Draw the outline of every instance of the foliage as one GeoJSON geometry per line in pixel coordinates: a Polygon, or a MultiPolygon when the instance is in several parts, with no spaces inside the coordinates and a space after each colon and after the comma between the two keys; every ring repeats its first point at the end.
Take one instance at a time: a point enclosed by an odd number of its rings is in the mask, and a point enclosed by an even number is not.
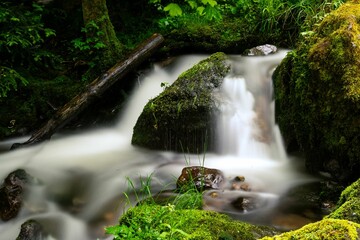
{"type": "Polygon", "coordinates": [[[91,69],[96,67],[97,63],[101,60],[102,56],[101,55],[101,50],[103,50],[107,47],[105,43],[101,41],[101,35],[104,35],[104,33],[95,21],[91,20],[86,24],[87,25],[80,30],[85,35],[72,40],[71,43],[73,44],[70,50],[72,52],[77,56],[76,59],[81,61],[83,59],[91,59],[87,63],[90,68],[90,72],[89,70],[82,76],[82,80],[86,81],[91,79],[93,73],[92,73],[91,69]]]}
{"type": "Polygon", "coordinates": [[[0,66],[0,80],[1,78],[0,87],[0,97],[7,97],[7,93],[11,90],[15,90],[16,91],[18,87],[18,82],[25,86],[29,83],[28,82],[23,76],[13,69],[2,66],[0,66]]]}
{"type": "Polygon", "coordinates": [[[283,35],[290,34],[293,41],[300,32],[310,31],[316,21],[320,20],[331,11],[339,7],[343,2],[343,0],[326,0],[322,1],[314,0],[237,0],[223,1],[225,0],[209,1],[185,1],[185,3],[180,1],[168,3],[165,7],[161,4],[161,0],[150,0],[150,4],[156,5],[158,10],[167,13],[165,17],[159,20],[159,24],[163,29],[168,30],[183,28],[198,22],[200,23],[205,21],[207,25],[214,22],[218,22],[222,24],[234,17],[240,19],[246,27],[248,32],[255,34],[263,33],[269,35],[275,34],[285,36],[283,35]]]}
{"type": "Polygon", "coordinates": [[[81,29],[81,32],[88,33],[95,33],[94,36],[88,37],[83,37],[77,38],[71,41],[73,44],[74,48],[79,50],[82,51],[93,52],[91,51],[102,49],[106,47],[106,45],[100,40],[99,36],[104,34],[96,23],[92,20],[87,23],[85,27],[81,29]]]}
{"type": "Polygon", "coordinates": [[[10,2],[6,1],[2,1],[0,4],[0,54],[3,60],[0,67],[1,76],[0,93],[0,97],[6,97],[8,92],[11,90],[16,90],[19,84],[25,86],[28,82],[17,69],[26,68],[30,70],[35,70],[41,66],[49,67],[54,65],[59,58],[49,51],[43,49],[42,47],[46,38],[49,38],[55,36],[55,31],[49,28],[46,28],[42,20],[43,6],[33,3],[30,7],[23,4],[19,5],[14,5],[10,2]]]}
{"type": "Polygon", "coordinates": [[[257,29],[261,32],[269,32],[277,30],[287,30],[287,28],[298,28],[304,31],[312,28],[314,23],[320,20],[331,11],[339,7],[343,2],[343,0],[334,0],[336,1],[328,0],[321,1],[315,0],[239,0],[233,2],[230,6],[231,13],[247,19],[251,24],[258,24],[257,29]]]}
{"type": "Polygon", "coordinates": [[[178,1],[182,3],[176,3],[172,2],[163,7],[161,0],[149,0],[149,3],[155,5],[158,10],[166,12],[170,17],[177,17],[181,16],[185,13],[195,13],[209,20],[217,20],[215,21],[221,20],[222,16],[217,1],[213,0],[192,0],[178,1]]]}

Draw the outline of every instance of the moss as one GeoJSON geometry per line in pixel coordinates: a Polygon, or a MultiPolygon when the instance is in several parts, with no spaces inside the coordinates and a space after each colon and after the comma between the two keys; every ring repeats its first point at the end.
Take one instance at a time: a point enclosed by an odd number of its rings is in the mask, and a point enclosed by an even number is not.
{"type": "Polygon", "coordinates": [[[360,224],[345,220],[326,219],[315,223],[309,224],[297,230],[288,232],[272,237],[265,237],[261,240],[289,240],[287,239],[295,240],[299,239],[300,240],[304,239],[319,240],[325,239],[328,240],[336,240],[340,239],[349,240],[354,240],[359,239],[360,224]]]}
{"type": "MultiPolygon", "coordinates": [[[[119,226],[127,230],[132,229],[132,239],[192,239],[196,240],[227,239],[248,239],[246,240],[257,239],[263,236],[275,234],[272,228],[257,226],[233,220],[227,216],[216,212],[200,210],[176,210],[172,209],[171,205],[166,206],[152,205],[140,205],[129,210],[126,214],[122,216],[119,222],[119,226]]],[[[119,234],[124,234],[124,230],[123,232],[119,234]]]]}
{"type": "Polygon", "coordinates": [[[337,10],[326,16],[313,30],[310,34],[304,36],[295,50],[290,52],[275,72],[274,79],[276,107],[276,117],[287,143],[295,140],[306,155],[306,166],[312,171],[328,171],[337,179],[346,182],[357,179],[360,168],[360,141],[359,136],[360,126],[359,122],[360,116],[360,67],[358,60],[360,53],[360,25],[360,5],[355,2],[350,2],[343,5],[337,10]]]}
{"type": "Polygon", "coordinates": [[[205,147],[211,148],[211,139],[214,134],[212,116],[215,109],[214,101],[211,95],[213,89],[219,87],[224,77],[228,74],[230,67],[227,61],[227,56],[223,53],[215,53],[208,58],[200,62],[188,70],[181,74],[175,82],[164,90],[161,94],[147,103],[134,128],[132,140],[132,144],[153,149],[158,149],[180,151],[187,151],[197,153],[203,151],[205,147]]]}
{"type": "Polygon", "coordinates": [[[338,202],[335,210],[330,214],[325,218],[344,219],[349,220],[358,223],[360,223],[360,179],[358,179],[358,180],[346,188],[342,193],[338,202]]]}
{"type": "Polygon", "coordinates": [[[203,22],[203,19],[197,19],[195,15],[190,19],[188,21],[184,20],[181,25],[171,31],[164,33],[166,43],[165,44],[166,48],[162,49],[164,51],[170,51],[171,53],[198,52],[206,52],[211,53],[219,51],[233,54],[242,53],[247,49],[263,44],[270,43],[280,46],[287,46],[291,45],[290,34],[288,31],[280,32],[260,32],[258,28],[258,21],[255,21],[257,26],[252,22],[243,17],[232,16],[223,16],[222,20],[218,22],[214,21],[210,22],[203,22]]]}

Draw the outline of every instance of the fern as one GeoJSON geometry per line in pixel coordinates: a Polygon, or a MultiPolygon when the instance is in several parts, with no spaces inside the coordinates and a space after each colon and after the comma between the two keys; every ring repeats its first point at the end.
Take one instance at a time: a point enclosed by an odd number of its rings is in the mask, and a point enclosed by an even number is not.
{"type": "Polygon", "coordinates": [[[0,80],[1,78],[0,85],[0,98],[7,97],[7,93],[11,90],[17,90],[19,84],[25,86],[29,83],[28,82],[23,76],[13,69],[9,68],[8,67],[0,66],[0,80]]]}

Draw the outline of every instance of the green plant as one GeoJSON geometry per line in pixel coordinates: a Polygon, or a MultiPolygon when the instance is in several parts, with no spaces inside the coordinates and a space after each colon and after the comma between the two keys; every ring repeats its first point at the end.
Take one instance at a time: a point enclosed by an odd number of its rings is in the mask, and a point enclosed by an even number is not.
{"type": "Polygon", "coordinates": [[[167,4],[166,6],[163,6],[161,0],[149,0],[149,3],[157,7],[158,10],[166,12],[170,17],[177,17],[181,16],[186,13],[195,13],[209,20],[221,20],[222,17],[219,6],[216,0],[186,0],[180,4],[172,2],[167,4]]]}
{"type": "Polygon", "coordinates": [[[74,48],[80,51],[85,52],[91,54],[93,50],[94,51],[105,48],[106,46],[100,39],[99,37],[104,34],[100,29],[100,27],[94,22],[96,21],[89,21],[86,25],[86,26],[81,29],[81,32],[86,33],[84,34],[91,33],[95,33],[91,36],[86,36],[77,38],[71,41],[71,44],[72,42],[74,48]]]}
{"type": "Polygon", "coordinates": [[[0,68],[1,79],[0,90],[0,97],[6,97],[8,92],[12,90],[17,90],[19,85],[26,86],[28,82],[19,69],[25,69],[29,71],[36,71],[40,68],[44,67],[54,67],[60,58],[48,50],[43,47],[45,39],[55,36],[55,30],[46,27],[42,20],[42,16],[44,9],[42,5],[34,3],[28,6],[24,4],[7,1],[0,1],[0,53],[2,60],[0,68]]]}
{"type": "Polygon", "coordinates": [[[0,98],[3,97],[7,97],[7,93],[11,90],[15,90],[15,92],[18,88],[19,83],[25,86],[28,84],[28,81],[20,74],[15,70],[4,66],[0,66],[0,80],[1,78],[0,85],[0,98]]]}

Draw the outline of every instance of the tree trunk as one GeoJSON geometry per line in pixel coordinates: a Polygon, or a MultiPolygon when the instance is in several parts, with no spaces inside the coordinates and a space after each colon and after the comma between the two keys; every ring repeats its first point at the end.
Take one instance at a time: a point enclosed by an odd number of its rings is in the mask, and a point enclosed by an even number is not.
{"type": "Polygon", "coordinates": [[[55,114],[46,124],[33,134],[29,140],[21,144],[17,143],[12,146],[12,149],[16,148],[22,145],[34,144],[51,138],[54,133],[75,117],[85,108],[91,103],[98,98],[100,98],[103,93],[116,82],[120,79],[124,77],[126,73],[133,69],[150,56],[157,48],[161,46],[164,40],[160,34],[153,34],[150,38],[146,40],[137,47],[129,56],[126,60],[118,63],[101,76],[97,78],[86,87],[85,91],[76,96],[60,109],[55,114]]]}
{"type": "Polygon", "coordinates": [[[87,37],[92,37],[96,36],[106,47],[101,50],[102,55],[102,59],[103,65],[112,64],[108,66],[110,66],[122,55],[123,46],[117,38],[114,28],[112,24],[108,13],[108,9],[106,4],[106,0],[82,0],[82,9],[83,13],[84,25],[87,26],[92,20],[100,29],[91,29],[92,31],[87,32],[87,37]]]}

